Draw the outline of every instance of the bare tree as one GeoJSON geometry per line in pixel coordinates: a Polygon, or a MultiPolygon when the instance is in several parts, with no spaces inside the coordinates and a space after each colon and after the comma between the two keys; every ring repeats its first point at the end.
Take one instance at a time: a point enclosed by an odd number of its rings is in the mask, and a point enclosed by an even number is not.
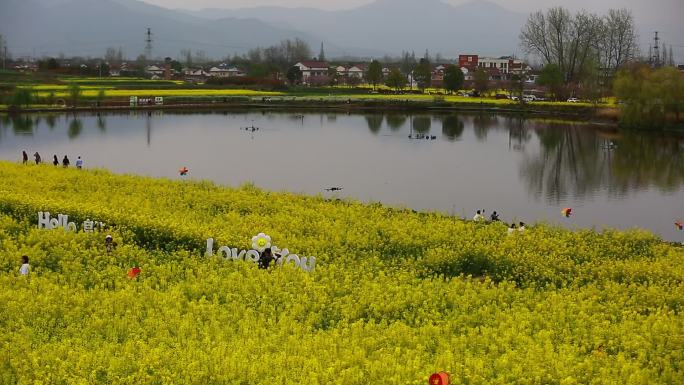
{"type": "Polygon", "coordinates": [[[117,66],[121,65],[121,64],[123,60],[123,56],[121,48],[109,47],[106,50],[106,51],[104,59],[109,65],[113,65],[117,66]]]}
{"type": "Polygon", "coordinates": [[[634,59],[638,54],[638,45],[635,25],[632,13],[626,9],[611,9],[603,19],[603,21],[598,48],[598,54],[601,66],[607,75],[612,75],[621,67],[628,62],[634,59]]]}
{"type": "Polygon", "coordinates": [[[579,82],[582,74],[587,72],[586,66],[595,66],[599,57],[598,64],[605,68],[607,63],[616,68],[632,58],[635,54],[636,37],[633,19],[628,10],[611,10],[607,16],[603,18],[585,11],[578,12],[573,16],[567,9],[560,7],[550,8],[546,13],[539,11],[530,15],[520,34],[521,44],[526,52],[540,56],[544,64],[556,64],[560,69],[563,75],[565,83],[579,82]]]}
{"type": "Polygon", "coordinates": [[[184,60],[186,66],[188,67],[192,67],[193,63],[193,58],[191,49],[181,49],[180,52],[180,60],[184,60]]]}
{"type": "Polygon", "coordinates": [[[259,47],[249,51],[246,58],[253,64],[261,64],[271,68],[276,68],[285,73],[295,62],[306,60],[311,58],[311,49],[307,43],[299,39],[292,40],[287,39],[282,41],[277,45],[264,48],[259,47]]]}

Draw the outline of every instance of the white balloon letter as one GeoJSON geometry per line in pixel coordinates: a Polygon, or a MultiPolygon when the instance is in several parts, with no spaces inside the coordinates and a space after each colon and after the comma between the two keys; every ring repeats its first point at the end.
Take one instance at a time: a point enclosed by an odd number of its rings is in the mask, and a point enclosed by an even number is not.
{"type": "Polygon", "coordinates": [[[245,262],[246,261],[258,262],[258,261],[260,257],[259,252],[255,250],[250,250],[246,252],[245,262]]]}
{"type": "Polygon", "coordinates": [[[206,256],[209,257],[213,256],[213,245],[214,239],[212,238],[208,238],[206,242],[206,256]]]}

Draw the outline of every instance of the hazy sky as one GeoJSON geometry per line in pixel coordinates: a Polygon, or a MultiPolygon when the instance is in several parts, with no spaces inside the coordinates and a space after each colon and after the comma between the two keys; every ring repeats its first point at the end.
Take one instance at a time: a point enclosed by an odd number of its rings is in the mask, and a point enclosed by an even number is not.
{"type": "MultiPolygon", "coordinates": [[[[572,8],[585,8],[589,10],[601,10],[624,7],[633,9],[636,15],[651,18],[673,18],[677,17],[681,18],[684,13],[684,0],[575,0],[571,2],[560,0],[489,0],[511,10],[519,10],[523,12],[540,8],[544,8],[555,5],[561,5],[572,8]]],[[[194,0],[190,2],[186,0],[143,0],[147,2],[171,8],[199,9],[212,7],[221,8],[232,8],[249,7],[265,5],[273,5],[291,7],[311,7],[325,9],[338,9],[351,8],[372,2],[372,0],[194,0]]],[[[455,4],[464,3],[470,0],[446,0],[445,2],[455,4]]]]}
{"type": "MultiPolygon", "coordinates": [[[[643,31],[639,31],[643,39],[655,30],[663,30],[669,32],[667,37],[668,43],[678,45],[677,50],[684,50],[684,28],[682,21],[684,14],[684,0],[575,0],[571,1],[563,0],[488,0],[510,10],[525,13],[558,5],[577,10],[582,9],[599,12],[612,8],[628,8],[632,10],[638,25],[643,31]]],[[[195,0],[191,1],[183,0],[142,0],[149,3],[171,8],[197,9],[208,8],[222,8],[229,9],[260,6],[309,7],[323,9],[347,9],[370,3],[375,0],[195,0]]],[[[465,3],[474,0],[441,0],[455,5],[465,3]]]]}

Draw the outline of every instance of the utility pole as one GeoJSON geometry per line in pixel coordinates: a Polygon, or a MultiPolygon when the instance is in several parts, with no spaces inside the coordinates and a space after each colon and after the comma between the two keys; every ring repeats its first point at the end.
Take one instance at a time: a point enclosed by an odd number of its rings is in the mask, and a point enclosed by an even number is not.
{"type": "Polygon", "coordinates": [[[2,60],[2,64],[3,70],[6,70],[7,47],[7,45],[2,35],[0,33],[0,47],[2,47],[3,52],[2,60]]]}
{"type": "Polygon", "coordinates": [[[658,31],[655,31],[654,41],[653,52],[653,67],[658,69],[661,65],[660,60],[659,43],[660,39],[658,35],[658,31]]]}
{"type": "Polygon", "coordinates": [[[145,48],[145,53],[146,59],[147,61],[151,60],[152,50],[152,37],[151,28],[148,27],[147,29],[145,43],[146,43],[145,48]]]}

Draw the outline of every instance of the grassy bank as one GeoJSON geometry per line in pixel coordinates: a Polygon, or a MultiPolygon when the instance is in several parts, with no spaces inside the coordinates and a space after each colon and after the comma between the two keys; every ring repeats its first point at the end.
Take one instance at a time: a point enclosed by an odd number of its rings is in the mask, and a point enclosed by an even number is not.
{"type": "Polygon", "coordinates": [[[421,213],[353,202],[263,191],[248,185],[233,189],[206,182],[173,181],[44,166],[24,166],[3,162],[0,166],[0,293],[0,344],[0,377],[8,383],[71,382],[129,384],[167,383],[348,384],[424,384],[432,371],[449,370],[453,383],[481,384],[684,383],[684,249],[665,244],[646,232],[570,231],[540,225],[509,237],[503,224],[474,224],[436,213],[421,213]],[[248,249],[252,235],[267,232],[275,244],[303,256],[317,256],[316,269],[310,274],[289,266],[263,271],[251,264],[203,256],[205,238],[214,237],[217,245],[248,249]],[[38,211],[67,214],[78,224],[88,218],[115,225],[109,230],[120,244],[112,254],[104,252],[103,235],[36,229],[38,211]],[[16,276],[21,254],[29,254],[33,270],[29,278],[16,276]],[[143,270],[137,281],[126,278],[127,269],[136,264],[143,270]]]}
{"type": "MultiPolygon", "coordinates": [[[[589,103],[545,102],[523,103],[506,99],[497,99],[493,97],[478,98],[443,94],[443,90],[432,89],[422,93],[411,90],[401,94],[375,92],[368,88],[331,87],[315,88],[298,87],[280,90],[274,90],[270,88],[213,86],[205,84],[192,84],[178,81],[151,80],[135,78],[114,78],[44,77],[17,74],[0,78],[0,99],[3,87],[7,89],[4,94],[5,102],[0,101],[0,111],[21,111],[28,112],[73,110],[75,105],[77,109],[129,109],[131,96],[146,98],[164,97],[163,106],[149,105],[134,108],[187,108],[242,107],[301,108],[390,109],[430,109],[479,110],[512,112],[574,115],[589,118],[596,116],[613,118],[614,114],[596,114],[596,106],[589,103]],[[33,98],[29,103],[11,105],[12,95],[17,90],[28,90],[33,98]],[[80,92],[77,98],[73,98],[69,88],[73,84],[78,85],[80,92]]],[[[601,106],[601,110],[616,110],[614,100],[608,99],[601,106]]]]}

